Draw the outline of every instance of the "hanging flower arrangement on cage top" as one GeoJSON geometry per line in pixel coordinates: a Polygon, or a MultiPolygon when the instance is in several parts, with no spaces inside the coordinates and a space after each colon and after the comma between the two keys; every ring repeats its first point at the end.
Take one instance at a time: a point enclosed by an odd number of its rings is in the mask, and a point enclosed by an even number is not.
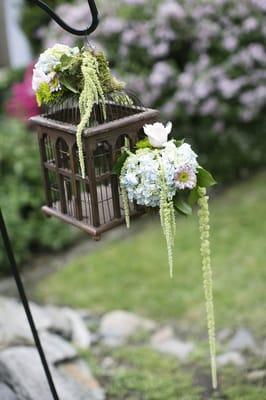
{"type": "Polygon", "coordinates": [[[59,104],[63,102],[71,96],[78,100],[81,119],[77,128],[77,143],[82,177],[85,177],[85,167],[82,144],[82,133],[88,124],[91,116],[94,104],[100,104],[103,120],[106,120],[106,114],[105,103],[106,97],[120,104],[132,104],[131,100],[124,90],[125,84],[114,77],[111,73],[105,56],[103,52],[99,52],[89,49],[75,47],[71,48],[65,45],[57,44],[55,46],[46,50],[40,57],[34,68],[32,86],[36,94],[36,98],[39,106],[59,104]]]}
{"type": "Polygon", "coordinates": [[[181,140],[167,139],[172,129],[171,121],[165,126],[158,122],[152,125],[144,125],[144,131],[147,137],[136,143],[136,150],[131,153],[127,141],[115,166],[115,170],[120,178],[120,184],[124,206],[126,223],[128,228],[130,227],[129,201],[148,208],[158,208],[162,228],[166,241],[170,276],[173,277],[173,258],[174,238],[176,230],[175,212],[187,215],[192,213],[192,207],[196,202],[200,206],[198,210],[201,245],[202,267],[206,306],[211,359],[213,388],[217,386],[215,353],[215,339],[214,316],[212,286],[212,273],[210,261],[209,218],[208,197],[206,193],[206,188],[216,183],[211,174],[199,165],[197,159],[197,154],[192,150],[190,145],[181,140]]]}

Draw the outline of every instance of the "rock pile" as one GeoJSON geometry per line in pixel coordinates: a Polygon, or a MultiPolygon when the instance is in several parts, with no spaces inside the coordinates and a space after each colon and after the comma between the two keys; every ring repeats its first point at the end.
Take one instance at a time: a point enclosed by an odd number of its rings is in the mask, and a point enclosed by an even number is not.
{"type": "MultiPolygon", "coordinates": [[[[96,316],[86,311],[75,311],[69,308],[61,308],[53,306],[45,306],[41,307],[35,304],[31,304],[31,308],[45,353],[50,366],[51,370],[60,399],[69,400],[105,400],[105,390],[96,379],[87,363],[80,358],[80,350],[98,350],[107,346],[115,347],[128,345],[133,336],[143,332],[144,343],[164,355],[172,355],[181,363],[186,363],[198,352],[198,344],[181,339],[171,325],[159,326],[153,321],[141,317],[129,312],[118,310],[110,312],[102,316],[96,316]]],[[[53,400],[51,395],[22,305],[17,300],[0,297],[0,400],[53,400]]],[[[260,349],[250,331],[243,327],[235,332],[227,327],[217,335],[220,348],[224,350],[217,356],[217,364],[222,368],[229,363],[237,368],[242,368],[248,381],[253,383],[266,378],[266,371],[262,369],[258,370],[247,369],[247,358],[249,354],[257,356],[266,351],[260,349]]],[[[114,360],[110,357],[106,357],[98,363],[103,368],[112,369],[114,360]]]]}

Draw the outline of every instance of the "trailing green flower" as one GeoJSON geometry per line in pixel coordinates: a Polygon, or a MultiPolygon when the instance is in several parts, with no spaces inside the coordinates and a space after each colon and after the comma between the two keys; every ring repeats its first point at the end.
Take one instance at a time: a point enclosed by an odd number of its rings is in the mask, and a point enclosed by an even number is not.
{"type": "Polygon", "coordinates": [[[100,101],[105,119],[106,118],[105,111],[105,99],[99,75],[99,70],[97,61],[93,54],[89,51],[84,53],[81,69],[84,81],[83,89],[80,95],[79,101],[79,105],[81,117],[81,120],[77,128],[77,141],[79,160],[81,169],[81,173],[83,178],[85,177],[85,165],[83,152],[82,139],[82,133],[88,122],[90,118],[94,103],[95,104],[99,104],[100,101]]]}
{"type": "Polygon", "coordinates": [[[174,239],[176,231],[175,211],[174,207],[173,200],[169,200],[168,196],[169,194],[169,190],[167,186],[163,166],[160,162],[160,176],[161,180],[160,197],[160,204],[159,208],[160,218],[162,229],[166,240],[168,257],[168,262],[170,274],[171,279],[173,276],[173,255],[174,239]]]}
{"type": "Polygon", "coordinates": [[[125,141],[124,146],[122,150],[121,156],[126,155],[126,157],[124,160],[124,164],[121,169],[120,173],[120,187],[122,200],[126,225],[129,230],[130,226],[130,213],[129,202],[126,188],[125,187],[122,183],[122,179],[121,178],[124,176],[126,168],[126,163],[125,163],[127,156],[132,153],[130,153],[130,145],[129,141],[127,137],[125,137],[125,141]]]}
{"type": "Polygon", "coordinates": [[[127,228],[129,229],[130,227],[130,214],[129,203],[126,189],[125,188],[122,184],[121,187],[121,193],[123,205],[124,211],[125,220],[127,228]]]}
{"type": "Polygon", "coordinates": [[[211,361],[212,383],[214,389],[217,388],[217,378],[216,355],[215,327],[214,307],[213,300],[213,287],[212,274],[210,253],[209,230],[210,232],[209,219],[209,213],[208,200],[209,198],[206,194],[206,189],[201,187],[198,190],[199,198],[198,202],[199,208],[198,214],[199,220],[199,225],[201,245],[202,268],[203,278],[203,282],[205,298],[207,321],[209,340],[210,353],[211,361]]]}

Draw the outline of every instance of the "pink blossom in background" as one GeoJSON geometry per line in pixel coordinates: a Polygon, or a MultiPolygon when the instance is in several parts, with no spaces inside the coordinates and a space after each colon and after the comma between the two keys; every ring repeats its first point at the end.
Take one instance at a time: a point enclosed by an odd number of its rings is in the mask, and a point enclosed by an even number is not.
{"type": "Polygon", "coordinates": [[[11,90],[11,96],[7,103],[5,108],[8,115],[15,118],[19,119],[25,122],[32,116],[38,114],[39,110],[36,102],[35,95],[32,89],[32,80],[33,64],[28,67],[26,71],[22,82],[16,83],[13,86],[11,90]]]}

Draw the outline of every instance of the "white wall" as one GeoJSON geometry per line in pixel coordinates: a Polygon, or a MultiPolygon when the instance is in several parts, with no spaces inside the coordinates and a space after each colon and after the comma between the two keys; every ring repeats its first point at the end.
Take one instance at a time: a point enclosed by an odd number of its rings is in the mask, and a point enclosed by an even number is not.
{"type": "Polygon", "coordinates": [[[19,26],[20,8],[21,3],[22,5],[22,0],[0,0],[0,1],[4,1],[4,10],[6,26],[6,38],[4,38],[7,42],[9,57],[10,67],[19,67],[28,65],[31,60],[31,54],[29,45],[25,37],[21,31],[19,26]]]}

